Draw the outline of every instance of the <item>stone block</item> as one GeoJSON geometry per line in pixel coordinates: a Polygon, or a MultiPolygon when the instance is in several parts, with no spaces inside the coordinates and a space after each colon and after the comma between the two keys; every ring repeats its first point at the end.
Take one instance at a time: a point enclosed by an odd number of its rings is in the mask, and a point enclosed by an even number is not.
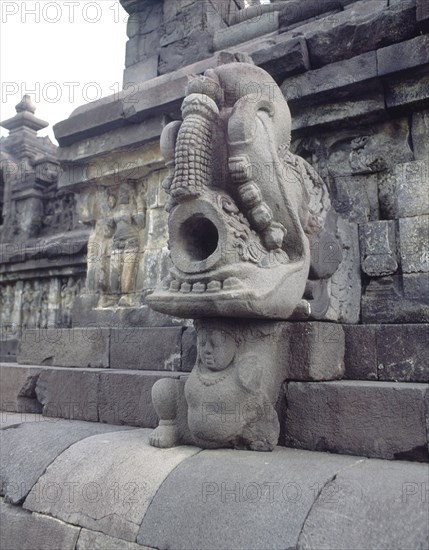
{"type": "Polygon", "coordinates": [[[129,66],[124,70],[123,85],[124,90],[131,90],[135,85],[137,83],[149,80],[156,77],[158,74],[158,69],[159,55],[155,55],[129,66]]]}
{"type": "Polygon", "coordinates": [[[378,221],[359,225],[361,261],[362,271],[369,276],[374,277],[389,275],[395,273],[398,267],[397,256],[395,232],[395,223],[392,221],[378,221]]]}
{"type": "Polygon", "coordinates": [[[231,48],[233,46],[237,45],[278,30],[279,22],[279,15],[277,11],[263,14],[258,17],[234,25],[228,28],[219,30],[214,34],[213,41],[213,45],[214,51],[231,48]]]}
{"type": "Polygon", "coordinates": [[[333,98],[325,101],[319,105],[301,103],[294,106],[293,111],[293,120],[292,129],[297,131],[312,128],[337,128],[338,124],[345,125],[354,125],[358,123],[367,124],[369,121],[379,119],[385,112],[385,102],[384,95],[380,89],[370,89],[361,93],[356,93],[350,96],[340,100],[333,98]]]}
{"type": "Polygon", "coordinates": [[[131,14],[128,19],[127,26],[127,34],[129,38],[139,34],[146,34],[157,29],[162,24],[163,18],[163,5],[156,1],[150,0],[142,11],[131,14]]]}
{"type": "Polygon", "coordinates": [[[361,278],[359,248],[358,229],[357,224],[348,222],[340,217],[337,230],[342,244],[343,259],[336,273],[332,276],[330,292],[331,292],[331,303],[326,314],[326,319],[345,323],[358,323],[360,318],[361,298],[361,278]]]}
{"type": "Polygon", "coordinates": [[[377,331],[377,340],[378,374],[380,380],[404,381],[417,382],[429,382],[429,325],[423,324],[411,324],[407,325],[388,325],[380,326],[377,331]]]}
{"type": "Polygon", "coordinates": [[[421,160],[426,161],[429,157],[429,110],[426,111],[414,112],[412,116],[412,127],[411,132],[414,156],[416,160],[421,160]]]}
{"type": "Polygon", "coordinates": [[[304,37],[298,37],[281,41],[279,40],[274,44],[261,49],[256,50],[251,56],[255,64],[264,69],[276,79],[290,75],[303,72],[310,68],[307,46],[304,37]]]}
{"type": "Polygon", "coordinates": [[[143,547],[137,544],[103,534],[103,533],[82,528],[78,538],[75,550],[151,550],[147,547],[143,547]]]}
{"type": "Polygon", "coordinates": [[[335,15],[332,19],[332,23],[321,28],[318,21],[314,26],[314,31],[306,33],[306,37],[312,66],[316,68],[343,59],[348,59],[356,55],[411,38],[418,34],[416,18],[415,5],[413,0],[405,0],[400,3],[386,8],[386,3],[359,2],[345,11],[335,15]],[[337,47],[341,43],[341,48],[337,47]]]}
{"type": "Polygon", "coordinates": [[[422,160],[397,164],[392,171],[388,172],[381,177],[379,183],[379,194],[380,204],[383,215],[391,219],[402,218],[424,215],[429,213],[429,162],[422,160]]]}
{"type": "Polygon", "coordinates": [[[147,370],[157,370],[162,371],[181,370],[181,365],[182,327],[159,327],[143,328],[131,327],[127,329],[112,330],[110,345],[110,356],[111,368],[120,369],[147,370]]]}
{"type": "Polygon", "coordinates": [[[278,351],[280,360],[284,365],[287,380],[328,380],[341,378],[344,372],[344,332],[342,326],[334,323],[308,322],[300,323],[285,323],[280,326],[282,333],[278,351]]]}
{"type": "Polygon", "coordinates": [[[7,504],[0,498],[0,522],[2,527],[0,531],[0,547],[4,550],[32,550],[36,549],[51,550],[74,550],[79,534],[80,529],[73,525],[68,525],[56,519],[38,514],[33,514],[25,511],[20,508],[7,504]]]}
{"type": "Polygon", "coordinates": [[[377,57],[377,69],[380,76],[409,69],[429,63],[429,36],[428,35],[418,36],[410,40],[401,42],[387,47],[378,49],[376,53],[377,57]]]}
{"type": "Polygon", "coordinates": [[[157,548],[173,548],[177,550],[248,549],[256,550],[296,548],[300,532],[318,492],[317,487],[323,487],[339,470],[353,466],[357,461],[356,457],[334,456],[324,453],[308,453],[278,447],[271,453],[262,453],[223,449],[204,451],[180,464],[167,478],[157,492],[144,518],[137,539],[138,543],[157,548]],[[162,517],[162,530],[158,527],[162,517]]]}
{"type": "Polygon", "coordinates": [[[158,208],[153,208],[148,211],[147,218],[145,236],[145,250],[150,249],[160,249],[167,245],[167,239],[168,231],[167,226],[168,216],[164,209],[160,207],[158,208]]]}
{"type": "Polygon", "coordinates": [[[287,384],[286,398],[288,406],[286,420],[286,446],[338,453],[388,459],[414,460],[427,462],[429,458],[426,430],[426,420],[429,386],[425,384],[367,381],[335,381],[314,383],[292,382],[287,384]]]}
{"type": "Polygon", "coordinates": [[[426,66],[424,66],[406,73],[406,76],[401,74],[386,78],[384,83],[385,91],[386,108],[394,110],[396,112],[408,112],[411,110],[416,110],[427,109],[429,106],[429,77],[426,66]]]}
{"type": "Polygon", "coordinates": [[[0,493],[5,496],[6,501],[15,504],[21,503],[25,498],[39,478],[50,464],[66,449],[81,439],[97,434],[104,434],[115,431],[131,429],[127,427],[108,426],[104,424],[65,420],[42,417],[42,421],[24,423],[9,429],[1,429],[0,434],[0,461],[1,465],[0,480],[0,493]]]}
{"type": "Polygon", "coordinates": [[[375,52],[368,52],[348,60],[344,60],[327,65],[319,69],[309,71],[302,75],[287,79],[281,86],[282,91],[288,101],[293,101],[301,98],[317,96],[321,94],[323,97],[329,94],[330,98],[337,96],[343,98],[348,89],[354,90],[363,88],[370,79],[376,78],[377,74],[377,61],[375,52]]]}
{"type": "Polygon", "coordinates": [[[39,367],[22,366],[13,364],[0,364],[0,410],[9,412],[30,413],[40,413],[42,409],[41,404],[37,401],[35,392],[36,384],[41,368],[39,367]]]}
{"type": "Polygon", "coordinates": [[[377,380],[377,358],[376,335],[376,325],[343,325],[345,336],[345,378],[355,380],[377,380]]]}
{"type": "Polygon", "coordinates": [[[93,371],[81,369],[55,368],[43,369],[39,375],[35,390],[38,400],[43,406],[43,416],[62,418],[73,420],[82,420],[90,422],[98,422],[98,389],[99,373],[98,369],[93,371]]]}
{"type": "Polygon", "coordinates": [[[304,21],[324,14],[328,12],[335,12],[340,11],[342,7],[339,0],[326,0],[320,3],[320,0],[305,0],[298,4],[294,3],[286,4],[286,6],[281,9],[279,15],[279,24],[280,32],[283,32],[300,21],[304,21]]]}
{"type": "Polygon", "coordinates": [[[177,379],[181,373],[160,373],[152,371],[109,371],[100,374],[98,399],[99,405],[99,421],[105,423],[153,428],[157,426],[158,418],[153,407],[151,393],[154,383],[161,378],[172,377],[177,379]]]}
{"type": "Polygon", "coordinates": [[[0,362],[16,362],[16,353],[18,345],[18,339],[3,339],[0,336],[0,362]]]}
{"type": "Polygon", "coordinates": [[[361,224],[370,221],[376,220],[378,216],[378,179],[376,174],[365,176],[360,175],[346,176],[339,176],[335,178],[333,185],[333,200],[336,211],[345,218],[352,222],[361,224]]]}
{"type": "Polygon", "coordinates": [[[139,62],[143,62],[158,55],[160,50],[160,41],[161,39],[159,30],[155,30],[147,34],[141,35],[137,35],[130,39],[126,44],[126,48],[125,65],[127,68],[132,66],[139,62]]]}
{"type": "Polygon", "coordinates": [[[426,0],[417,0],[417,15],[416,13],[418,23],[420,27],[421,28],[426,31],[429,29],[429,6],[426,0]]]}
{"type": "Polygon", "coordinates": [[[64,521],[73,523],[92,530],[133,542],[136,538],[142,520],[154,496],[165,479],[182,461],[198,453],[199,449],[190,447],[178,447],[173,450],[161,450],[148,445],[148,430],[130,430],[113,434],[104,434],[99,437],[91,437],[72,446],[54,461],[29,494],[24,504],[24,508],[54,516],[64,521]],[[73,498],[69,498],[67,490],[58,491],[57,498],[52,499],[47,488],[53,486],[62,488],[69,487],[73,492],[73,498]]]}
{"type": "Polygon", "coordinates": [[[400,253],[403,273],[408,273],[429,272],[429,215],[417,216],[410,218],[400,218],[399,223],[400,253]]]}
{"type": "Polygon", "coordinates": [[[22,364],[33,364],[49,366],[76,367],[109,367],[109,329],[87,327],[86,328],[62,329],[30,329],[23,332],[17,356],[18,362],[22,364]]]}
{"type": "Polygon", "coordinates": [[[197,337],[195,329],[192,327],[188,327],[183,331],[182,338],[182,361],[181,370],[185,372],[191,372],[191,371],[195,364],[197,359],[197,337]]]}
{"type": "Polygon", "coordinates": [[[300,535],[297,547],[301,550],[324,548],[339,550],[347,548],[425,548],[429,539],[429,501],[427,497],[427,465],[370,460],[360,462],[339,472],[332,480],[323,487],[307,518],[300,535]]]}
{"type": "Polygon", "coordinates": [[[23,423],[28,422],[38,422],[43,421],[43,416],[39,414],[35,413],[24,413],[26,412],[18,413],[14,412],[0,411],[0,429],[6,428],[10,426],[16,426],[23,423]]]}
{"type": "Polygon", "coordinates": [[[421,304],[429,305],[429,273],[404,273],[402,276],[404,295],[407,300],[415,301],[421,304]]]}

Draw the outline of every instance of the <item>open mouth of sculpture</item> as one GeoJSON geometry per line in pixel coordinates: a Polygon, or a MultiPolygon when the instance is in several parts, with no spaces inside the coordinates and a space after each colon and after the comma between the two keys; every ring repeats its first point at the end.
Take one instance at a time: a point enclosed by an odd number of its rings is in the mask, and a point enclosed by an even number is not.
{"type": "Polygon", "coordinates": [[[199,214],[194,214],[182,223],[178,232],[178,241],[176,244],[179,248],[179,256],[184,257],[188,266],[195,262],[197,263],[208,260],[214,254],[218,247],[219,243],[219,233],[215,224],[209,219],[199,214]]]}

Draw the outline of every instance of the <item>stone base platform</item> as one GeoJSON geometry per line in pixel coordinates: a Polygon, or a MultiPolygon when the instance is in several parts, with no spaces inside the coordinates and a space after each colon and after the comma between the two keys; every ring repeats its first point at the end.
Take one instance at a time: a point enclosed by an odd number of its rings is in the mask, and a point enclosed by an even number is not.
{"type": "Polygon", "coordinates": [[[320,549],[393,548],[397,549],[428,548],[429,532],[428,465],[403,461],[396,462],[282,448],[278,447],[271,453],[222,450],[203,450],[192,447],[157,449],[147,444],[150,430],[68,420],[52,419],[33,414],[26,415],[1,413],[1,492],[4,498],[0,501],[1,529],[0,547],[6,550],[42,548],[46,550],[136,550],[140,548],[190,550],[235,549],[320,549]]]}

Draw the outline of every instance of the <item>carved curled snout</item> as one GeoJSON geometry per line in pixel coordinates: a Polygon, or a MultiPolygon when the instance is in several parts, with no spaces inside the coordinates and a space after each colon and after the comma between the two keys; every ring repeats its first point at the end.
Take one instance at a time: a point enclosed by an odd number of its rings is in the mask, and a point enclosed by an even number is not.
{"type": "Polygon", "coordinates": [[[325,269],[311,265],[310,242],[323,234],[331,205],[325,184],[304,161],[290,152],[291,117],[287,103],[273,79],[263,70],[249,64],[231,63],[206,72],[204,76],[191,78],[182,107],[183,122],[176,121],[165,127],[160,146],[170,172],[163,185],[170,197],[166,208],[169,213],[169,240],[173,267],[162,287],[148,298],[152,307],[162,312],[185,317],[215,317],[290,318],[298,310],[310,313],[312,299],[318,301],[315,311],[324,313],[329,305],[326,294],[327,281],[340,263],[325,269]],[[308,283],[309,273],[316,282],[308,283]],[[302,300],[305,292],[310,300],[302,300]]]}

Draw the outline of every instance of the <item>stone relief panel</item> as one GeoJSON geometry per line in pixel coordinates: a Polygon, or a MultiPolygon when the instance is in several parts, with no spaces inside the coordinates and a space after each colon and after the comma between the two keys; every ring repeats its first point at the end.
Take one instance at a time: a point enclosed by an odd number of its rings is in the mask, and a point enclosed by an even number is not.
{"type": "Polygon", "coordinates": [[[75,300],[83,285],[83,278],[78,276],[71,276],[67,277],[57,277],[19,281],[15,283],[1,283],[0,288],[0,323],[3,338],[11,338],[18,335],[22,330],[38,328],[43,329],[50,327],[62,327],[67,328],[72,326],[72,311],[75,300]]]}
{"type": "MultiPolygon", "coordinates": [[[[350,244],[356,249],[360,259],[361,269],[351,277],[348,284],[338,276],[347,264],[347,252],[338,272],[332,277],[332,283],[337,279],[346,292],[339,294],[339,304],[346,305],[347,301],[362,302],[361,320],[368,323],[385,322],[424,322],[429,320],[429,278],[427,261],[429,246],[427,223],[429,211],[429,136],[427,122],[427,111],[416,112],[411,118],[400,118],[368,127],[360,127],[321,134],[307,138],[297,138],[292,145],[293,149],[305,158],[321,173],[330,186],[334,206],[343,219],[348,233],[355,234],[350,244]]],[[[332,295],[336,296],[337,292],[333,289],[332,295]]]]}
{"type": "Polygon", "coordinates": [[[164,210],[166,197],[161,185],[164,171],[152,173],[142,181],[125,181],[116,186],[89,189],[81,193],[78,198],[78,212],[82,223],[90,226],[91,230],[88,244],[87,273],[85,293],[99,296],[95,307],[102,309],[131,308],[141,307],[147,293],[151,291],[161,279],[161,273],[165,272],[168,260],[167,247],[167,217],[164,210]]]}

